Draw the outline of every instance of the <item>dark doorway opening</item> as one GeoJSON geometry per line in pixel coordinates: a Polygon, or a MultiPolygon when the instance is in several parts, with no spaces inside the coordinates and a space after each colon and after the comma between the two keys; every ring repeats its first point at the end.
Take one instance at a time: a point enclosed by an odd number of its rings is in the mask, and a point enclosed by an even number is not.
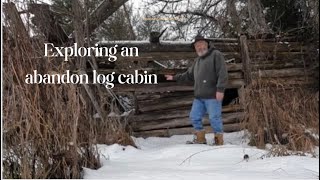
{"type": "Polygon", "coordinates": [[[236,104],[239,98],[237,97],[239,97],[238,90],[237,88],[230,88],[232,89],[227,89],[226,88],[225,93],[222,105],[225,106],[231,104],[236,104]]]}

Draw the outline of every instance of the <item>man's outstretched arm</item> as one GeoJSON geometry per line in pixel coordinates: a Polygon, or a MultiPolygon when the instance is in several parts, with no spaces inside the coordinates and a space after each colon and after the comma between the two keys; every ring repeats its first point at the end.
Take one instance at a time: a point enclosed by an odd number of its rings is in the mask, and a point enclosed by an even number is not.
{"type": "Polygon", "coordinates": [[[194,64],[190,67],[189,67],[187,71],[183,73],[181,73],[174,75],[165,75],[166,79],[169,80],[175,80],[179,82],[193,82],[194,80],[194,73],[193,75],[194,69],[194,64]]]}

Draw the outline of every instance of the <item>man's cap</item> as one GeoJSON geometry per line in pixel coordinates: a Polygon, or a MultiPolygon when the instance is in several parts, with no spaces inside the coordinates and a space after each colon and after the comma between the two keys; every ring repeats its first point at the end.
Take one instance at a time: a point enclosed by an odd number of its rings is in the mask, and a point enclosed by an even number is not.
{"type": "Polygon", "coordinates": [[[199,41],[206,41],[208,44],[209,46],[210,42],[208,39],[204,38],[205,37],[201,35],[197,35],[195,38],[193,43],[191,44],[192,48],[194,48],[194,44],[199,41]]]}

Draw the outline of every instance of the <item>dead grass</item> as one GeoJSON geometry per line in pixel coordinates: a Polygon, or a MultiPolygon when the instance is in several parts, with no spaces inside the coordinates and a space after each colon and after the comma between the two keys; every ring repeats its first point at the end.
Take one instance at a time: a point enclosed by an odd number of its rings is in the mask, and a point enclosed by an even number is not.
{"type": "Polygon", "coordinates": [[[243,125],[251,134],[251,145],[255,145],[260,148],[264,148],[267,143],[278,145],[282,147],[279,155],[285,155],[286,153],[283,148],[287,150],[307,152],[313,153],[314,147],[319,145],[319,139],[315,136],[319,135],[319,109],[318,100],[316,96],[318,90],[301,86],[293,86],[289,87],[281,83],[275,83],[276,79],[269,82],[260,82],[258,78],[252,82],[252,84],[243,91],[245,99],[244,107],[246,116],[243,125]]]}
{"type": "Polygon", "coordinates": [[[60,72],[74,68],[74,62],[63,63],[60,59],[43,58],[43,51],[42,47],[44,42],[39,39],[31,42],[30,38],[24,38],[18,29],[14,26],[15,22],[10,22],[11,25],[7,26],[3,41],[4,43],[3,48],[4,58],[3,67],[4,71],[3,84],[3,134],[4,138],[3,147],[3,174],[4,178],[42,179],[51,178],[65,178],[69,179],[82,177],[82,167],[96,169],[100,167],[99,155],[95,146],[98,143],[105,143],[134,144],[129,135],[125,132],[125,128],[121,126],[121,122],[117,122],[107,119],[99,121],[93,118],[95,111],[83,87],[79,85],[72,85],[68,84],[58,85],[47,85],[39,84],[27,85],[24,81],[26,74],[31,73],[37,69],[39,73],[60,72]]]}

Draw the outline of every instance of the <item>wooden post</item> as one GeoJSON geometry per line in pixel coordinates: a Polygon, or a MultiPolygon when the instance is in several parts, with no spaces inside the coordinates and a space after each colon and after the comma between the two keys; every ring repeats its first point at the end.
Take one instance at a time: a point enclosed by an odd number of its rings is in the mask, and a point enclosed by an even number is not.
{"type": "Polygon", "coordinates": [[[250,57],[247,42],[247,37],[245,35],[241,35],[240,38],[241,57],[242,59],[243,68],[245,83],[247,85],[251,83],[251,72],[250,57]]]}

